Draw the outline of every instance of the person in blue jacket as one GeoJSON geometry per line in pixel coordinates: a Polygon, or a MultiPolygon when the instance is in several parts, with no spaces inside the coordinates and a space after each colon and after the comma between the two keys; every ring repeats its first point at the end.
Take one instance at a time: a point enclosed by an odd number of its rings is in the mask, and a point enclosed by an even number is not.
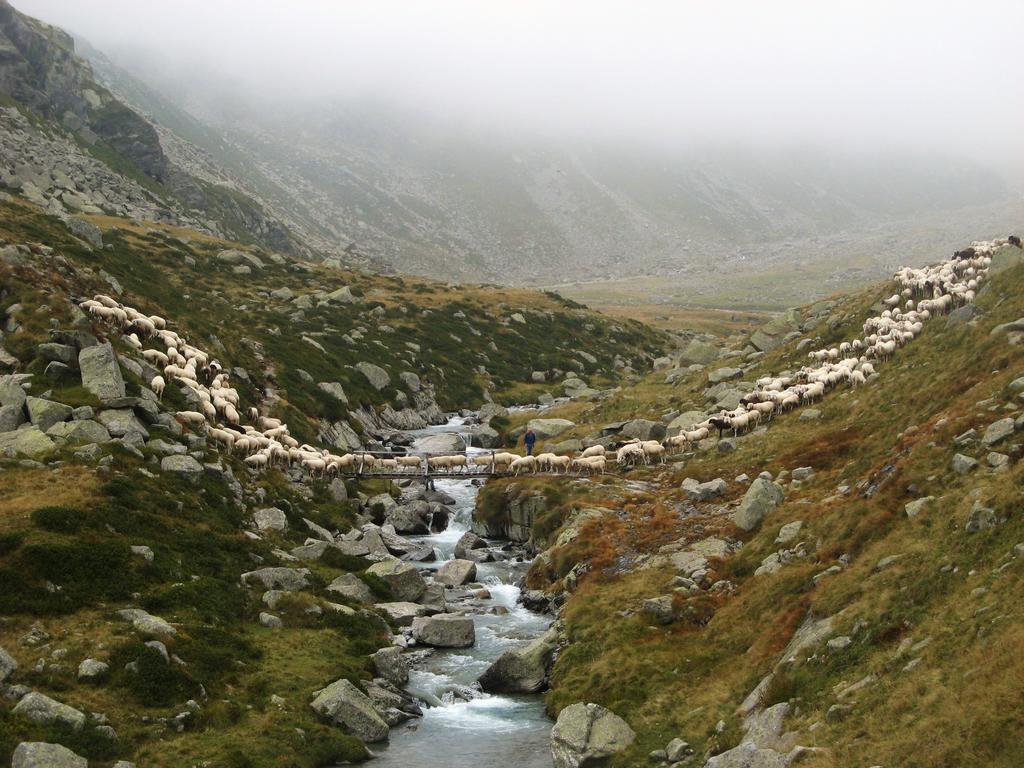
{"type": "Polygon", "coordinates": [[[536,441],[536,435],[533,429],[528,429],[523,438],[527,456],[532,454],[536,441]]]}

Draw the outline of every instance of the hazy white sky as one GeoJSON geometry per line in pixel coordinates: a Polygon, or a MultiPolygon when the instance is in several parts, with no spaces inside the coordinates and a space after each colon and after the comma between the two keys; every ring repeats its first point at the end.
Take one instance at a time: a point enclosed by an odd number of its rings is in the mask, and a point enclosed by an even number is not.
{"type": "Polygon", "coordinates": [[[674,2],[543,2],[495,0],[438,2],[291,0],[12,0],[18,9],[81,34],[107,53],[141,59],[163,74],[183,78],[199,88],[212,81],[203,72],[256,99],[347,99],[369,95],[385,103],[425,110],[474,127],[509,126],[563,134],[680,143],[709,138],[753,144],[812,141],[828,145],[906,147],[954,151],[1022,172],[1024,164],[1024,66],[1020,44],[1024,21],[1024,0],[678,0],[674,2]]]}

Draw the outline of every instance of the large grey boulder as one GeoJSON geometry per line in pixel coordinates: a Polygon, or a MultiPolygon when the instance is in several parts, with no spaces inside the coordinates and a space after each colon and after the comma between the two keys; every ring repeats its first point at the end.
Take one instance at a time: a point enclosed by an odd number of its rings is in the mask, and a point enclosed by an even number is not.
{"type": "Polygon", "coordinates": [[[347,679],[339,679],[316,693],[311,705],[313,710],[334,724],[345,727],[352,735],[366,742],[377,742],[386,740],[388,736],[389,726],[377,711],[369,698],[347,679]]]}
{"type": "Polygon", "coordinates": [[[384,389],[389,386],[391,381],[389,373],[384,369],[372,363],[361,361],[354,366],[356,370],[360,372],[374,388],[379,391],[384,389]]]}
{"type": "Polygon", "coordinates": [[[287,518],[285,514],[281,509],[274,507],[258,508],[253,514],[253,522],[257,529],[261,531],[273,530],[280,532],[287,531],[289,526],[287,518]]]}
{"type": "Polygon", "coordinates": [[[768,479],[759,477],[752,482],[736,511],[732,514],[731,518],[738,527],[745,531],[751,531],[758,527],[766,515],[778,506],[784,500],[784,494],[782,488],[768,479]]]}
{"type": "Polygon", "coordinates": [[[666,426],[663,422],[644,419],[634,419],[623,424],[620,431],[622,435],[628,438],[643,440],[660,440],[664,438],[666,434],[666,426]]]}
{"type": "Polygon", "coordinates": [[[533,430],[539,440],[546,440],[564,432],[574,427],[575,423],[567,419],[553,418],[537,418],[529,420],[527,428],[533,430]]]}
{"type": "Polygon", "coordinates": [[[4,684],[17,669],[18,665],[15,659],[2,647],[0,647],[0,685],[4,684]]]}
{"type": "Polygon", "coordinates": [[[1015,430],[1013,418],[1008,417],[999,420],[991,424],[987,427],[982,439],[982,443],[986,446],[992,446],[1013,435],[1015,430]]]}
{"type": "Polygon", "coordinates": [[[14,714],[20,715],[33,722],[45,725],[54,725],[79,730],[86,724],[86,716],[83,712],[48,697],[38,692],[34,691],[25,695],[12,710],[14,714]]]}
{"type": "Polygon", "coordinates": [[[714,384],[739,378],[742,376],[742,370],[734,367],[724,367],[713,370],[708,376],[709,383],[714,384]]]}
{"type": "Polygon", "coordinates": [[[445,614],[435,616],[415,618],[412,623],[412,635],[418,642],[435,647],[451,647],[455,648],[470,647],[475,643],[475,625],[471,617],[445,614]]]}
{"type": "Polygon", "coordinates": [[[66,422],[59,422],[46,430],[46,434],[53,438],[62,439],[72,444],[106,443],[110,441],[111,437],[107,429],[96,421],[88,420],[66,422]]]}
{"type": "Polygon", "coordinates": [[[242,582],[247,585],[292,592],[304,589],[308,584],[309,570],[304,568],[295,569],[284,567],[268,567],[245,573],[241,575],[242,582]]]}
{"type": "Polygon", "coordinates": [[[327,590],[338,594],[347,599],[357,602],[368,604],[374,602],[374,596],[372,592],[365,582],[353,574],[349,573],[337,577],[327,586],[327,590]]]}
{"type": "Polygon", "coordinates": [[[698,340],[693,340],[682,351],[679,356],[679,362],[683,365],[694,365],[692,364],[705,365],[710,364],[719,358],[719,348],[706,342],[698,340]]]}
{"type": "Polygon", "coordinates": [[[0,433],[0,456],[9,453],[16,455],[22,455],[35,459],[41,458],[54,449],[56,446],[52,439],[45,434],[37,427],[33,425],[27,428],[18,429],[12,432],[0,433]]]}
{"type": "Polygon", "coordinates": [[[114,349],[110,342],[84,348],[79,352],[79,365],[81,372],[83,387],[102,400],[120,398],[125,396],[125,385],[114,349]]]}
{"type": "Polygon", "coordinates": [[[339,382],[322,382],[317,385],[319,389],[343,403],[347,405],[349,401],[345,392],[342,386],[339,382]]]}
{"type": "Polygon", "coordinates": [[[635,733],[623,719],[600,705],[580,702],[569,706],[561,711],[551,732],[551,745],[553,768],[589,768],[603,764],[612,756],[627,749],[635,739],[635,733]]]}
{"type": "Polygon", "coordinates": [[[408,563],[395,559],[379,561],[368,568],[367,572],[381,578],[388,584],[395,599],[401,601],[416,602],[423,594],[426,588],[426,584],[418,569],[408,563]]]}
{"type": "Polygon", "coordinates": [[[461,586],[475,579],[477,571],[476,562],[464,559],[454,559],[445,562],[435,573],[434,580],[447,586],[461,586]]]}
{"type": "Polygon", "coordinates": [[[428,502],[417,500],[393,508],[386,516],[386,522],[391,524],[397,533],[414,534],[429,534],[429,522],[431,518],[431,512],[428,502]]]}
{"type": "Polygon", "coordinates": [[[82,661],[78,667],[77,676],[80,681],[91,682],[99,679],[106,675],[109,670],[109,665],[105,662],[91,658],[87,658],[82,661]]]}
{"type": "Polygon", "coordinates": [[[491,665],[479,679],[480,685],[484,691],[495,693],[534,693],[544,688],[554,652],[558,644],[558,635],[554,628],[550,628],[546,633],[524,646],[507,650],[491,665]]]}
{"type": "Polygon", "coordinates": [[[30,396],[25,400],[30,422],[44,432],[59,422],[63,422],[71,418],[73,408],[62,403],[30,396]]]}
{"type": "Polygon", "coordinates": [[[188,455],[170,455],[162,458],[160,464],[161,470],[165,472],[170,472],[182,475],[190,479],[198,479],[205,471],[202,465],[195,459],[188,455]]]}
{"type": "Polygon", "coordinates": [[[408,666],[400,648],[396,646],[390,646],[381,649],[372,654],[370,658],[377,675],[395,685],[402,686],[408,682],[408,666]]]}
{"type": "Polygon", "coordinates": [[[16,747],[12,759],[11,768],[87,768],[88,760],[59,744],[40,742],[22,742],[16,747]]]}

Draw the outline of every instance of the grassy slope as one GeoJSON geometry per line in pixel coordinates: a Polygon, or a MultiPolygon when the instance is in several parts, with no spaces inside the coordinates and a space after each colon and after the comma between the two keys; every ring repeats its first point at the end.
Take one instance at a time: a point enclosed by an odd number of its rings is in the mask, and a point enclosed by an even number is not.
{"type": "MultiPolygon", "coordinates": [[[[1020,414],[1020,400],[1007,386],[1024,368],[1022,349],[988,333],[991,326],[1024,316],[1024,265],[997,276],[977,301],[984,314],[977,324],[947,328],[944,318],[928,324],[922,336],[882,368],[879,382],[858,391],[839,390],[825,399],[820,422],[798,421],[799,412],[776,419],[765,433],[742,438],[735,453],[701,452],[684,467],[634,471],[630,476],[654,483],[556,557],[553,569],[533,573],[535,581],[561,577],[578,559],[592,563],[592,571],[566,605],[565,617],[572,644],[558,661],[548,707],[554,712],[579,699],[603,703],[627,718],[640,735],[637,744],[617,765],[633,765],[677,735],[693,743],[699,753],[733,747],[740,733],[736,707],[773,665],[806,615],[835,616],[836,634],[850,634],[855,642],[846,652],[818,653],[776,678],[765,703],[792,700],[797,713],[786,725],[802,732],[801,743],[830,748],[809,765],[900,765],[905,766],[1018,765],[1021,758],[1024,667],[1016,650],[1022,639],[1024,587],[1019,577],[1024,561],[1010,552],[1024,537],[1024,520],[1017,514],[1024,475],[1018,463],[999,475],[984,468],[964,478],[950,472],[951,456],[960,449],[984,461],[987,452],[978,445],[955,449],[951,438],[972,427],[980,430],[1000,417],[1020,414]],[[668,593],[669,571],[628,569],[622,565],[681,534],[694,541],[716,531],[746,540],[741,553],[715,568],[739,587],[735,597],[703,595],[676,603],[682,618],[668,627],[653,624],[636,611],[642,599],[668,593]],[[695,511],[684,503],[677,485],[686,476],[706,479],[796,468],[813,466],[813,480],[787,488],[787,499],[754,534],[740,534],[714,506],[695,511]],[[769,576],[751,576],[762,559],[780,547],[772,543],[782,523],[804,520],[803,539],[817,552],[769,576]],[[825,713],[836,700],[832,688],[860,680],[869,673],[880,680],[854,698],[856,705],[844,722],[825,723],[825,713]],[[996,530],[967,536],[962,527],[976,499],[1008,519],[996,530]],[[920,517],[906,519],[903,504],[923,494],[938,498],[920,517]],[[836,496],[837,485],[877,484],[872,496],[836,496]],[[926,648],[890,663],[902,641],[928,639],[926,648]],[[851,561],[841,574],[810,580],[843,556],[851,561]],[[899,558],[880,572],[875,565],[891,554],[899,558]],[[899,671],[917,655],[923,660],[912,672],[899,671]]],[[[581,435],[627,413],[656,418],[670,406],[685,410],[699,400],[704,384],[699,375],[672,388],[652,379],[612,402],[574,411],[581,435]]],[[[882,288],[852,297],[836,309],[837,328],[820,327],[823,339],[852,338],[882,288]]],[[[768,355],[745,379],[803,363],[791,346],[768,355]]],[[[729,502],[742,496],[742,486],[730,482],[729,502]]]]}

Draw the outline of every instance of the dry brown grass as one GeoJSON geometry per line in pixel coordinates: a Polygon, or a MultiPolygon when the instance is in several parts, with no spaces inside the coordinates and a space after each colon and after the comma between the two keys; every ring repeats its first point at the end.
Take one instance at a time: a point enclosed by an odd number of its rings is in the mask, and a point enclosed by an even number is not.
{"type": "Polygon", "coordinates": [[[29,525],[29,515],[33,510],[48,506],[73,506],[79,508],[87,507],[98,499],[100,482],[92,469],[81,466],[65,466],[54,469],[42,469],[13,467],[0,474],[0,531],[9,531],[21,529],[29,525]]]}

